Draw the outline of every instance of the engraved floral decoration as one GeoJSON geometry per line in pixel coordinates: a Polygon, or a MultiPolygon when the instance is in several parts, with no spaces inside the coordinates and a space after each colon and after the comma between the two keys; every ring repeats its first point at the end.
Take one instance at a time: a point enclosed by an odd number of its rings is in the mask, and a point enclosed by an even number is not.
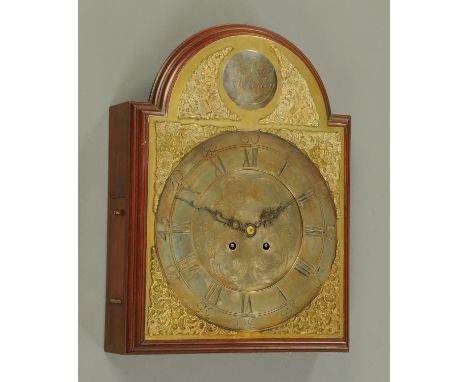
{"type": "Polygon", "coordinates": [[[223,102],[218,91],[217,79],[220,63],[225,56],[232,50],[232,47],[227,47],[210,55],[204,59],[192,74],[185,87],[181,95],[178,106],[178,117],[182,119],[217,120],[226,120],[237,121],[240,119],[237,114],[229,110],[223,102]]]}
{"type": "MultiPolygon", "coordinates": [[[[220,335],[235,336],[237,332],[224,329],[201,319],[189,311],[171,291],[163,274],[155,249],[153,248],[150,261],[151,283],[149,290],[149,304],[147,310],[146,333],[151,337],[181,335],[193,336],[204,335],[220,335]]],[[[289,320],[271,329],[258,332],[257,336],[268,335],[292,335],[339,336],[343,334],[343,251],[341,243],[338,241],[336,256],[329,275],[319,294],[305,310],[289,320]]],[[[186,124],[171,122],[155,122],[154,127],[156,131],[156,157],[154,210],[156,211],[159,196],[170,173],[184,155],[198,144],[213,136],[237,129],[231,126],[218,127],[210,125],[186,124]]],[[[332,191],[337,206],[340,198],[339,187],[339,165],[335,159],[341,156],[341,141],[338,133],[313,132],[309,130],[263,129],[263,130],[279,136],[293,143],[305,152],[317,166],[332,191]]]]}
{"type": "Polygon", "coordinates": [[[319,116],[313,99],[306,81],[297,68],[274,46],[271,46],[278,58],[281,68],[282,85],[280,98],[278,104],[271,114],[259,121],[260,124],[267,124],[271,123],[304,126],[319,126],[319,116]]]}

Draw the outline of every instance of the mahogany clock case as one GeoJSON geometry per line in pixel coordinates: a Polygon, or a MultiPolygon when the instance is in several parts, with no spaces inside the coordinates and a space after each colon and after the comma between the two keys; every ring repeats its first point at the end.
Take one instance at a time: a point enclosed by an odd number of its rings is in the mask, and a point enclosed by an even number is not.
{"type": "Polygon", "coordinates": [[[349,238],[349,151],[351,120],[349,116],[331,114],[327,96],[321,80],[311,63],[295,46],[280,36],[262,28],[245,25],[222,25],[205,30],[189,38],[176,49],[166,61],[154,82],[148,102],[128,102],[110,107],[109,113],[108,243],[107,270],[105,341],[105,351],[123,354],[216,352],[331,351],[347,351],[349,338],[348,321],[348,260],[349,238]],[[343,155],[344,159],[344,195],[343,199],[344,235],[343,245],[344,263],[344,291],[343,295],[344,331],[340,338],[281,337],[275,338],[206,338],[150,340],[145,337],[145,321],[147,262],[148,165],[149,116],[166,116],[173,86],[182,68],[195,54],[208,45],[221,39],[233,36],[257,36],[284,46],[296,55],[308,69],[318,84],[324,101],[328,126],[342,129],[344,133],[343,155]]]}

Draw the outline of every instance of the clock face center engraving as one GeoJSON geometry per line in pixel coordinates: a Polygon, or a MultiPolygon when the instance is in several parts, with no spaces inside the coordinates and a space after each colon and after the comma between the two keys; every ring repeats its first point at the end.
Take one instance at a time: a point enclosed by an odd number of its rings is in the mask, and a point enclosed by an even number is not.
{"type": "Polygon", "coordinates": [[[275,70],[271,62],[263,55],[255,51],[247,50],[236,54],[229,60],[225,67],[223,75],[223,85],[226,92],[230,99],[240,107],[247,110],[254,110],[266,106],[271,100],[276,92],[277,84],[277,79],[275,70]]]}
{"type": "Polygon", "coordinates": [[[230,289],[240,291],[254,291],[266,288],[279,281],[289,270],[297,257],[302,240],[302,220],[298,205],[295,203],[289,207],[273,222],[267,226],[251,223],[259,221],[261,213],[264,209],[278,207],[279,203],[293,199],[293,195],[278,179],[261,171],[250,169],[238,169],[212,183],[200,198],[199,205],[206,206],[211,210],[219,211],[225,218],[238,220],[245,229],[245,233],[241,230],[237,231],[215,220],[212,215],[204,210],[193,211],[194,246],[201,264],[220,284],[230,289]],[[236,243],[235,254],[232,249],[226,247],[226,243],[236,243]],[[265,252],[264,243],[270,243],[271,248],[265,252]]]}

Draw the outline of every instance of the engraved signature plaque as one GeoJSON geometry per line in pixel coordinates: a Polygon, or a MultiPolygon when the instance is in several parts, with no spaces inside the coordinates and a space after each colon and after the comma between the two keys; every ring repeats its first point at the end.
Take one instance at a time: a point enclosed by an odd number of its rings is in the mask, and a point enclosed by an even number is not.
{"type": "Polygon", "coordinates": [[[275,70],[271,62],[263,55],[255,51],[247,50],[238,53],[233,56],[225,66],[223,77],[223,82],[224,88],[230,99],[240,107],[249,110],[253,110],[264,107],[270,102],[274,95],[277,87],[277,79],[275,70]]]}

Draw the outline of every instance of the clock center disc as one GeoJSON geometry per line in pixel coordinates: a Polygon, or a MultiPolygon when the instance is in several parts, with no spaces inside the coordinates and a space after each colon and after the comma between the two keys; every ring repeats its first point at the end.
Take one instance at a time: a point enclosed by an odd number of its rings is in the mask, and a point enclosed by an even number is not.
{"type": "Polygon", "coordinates": [[[256,226],[253,224],[247,224],[245,231],[248,237],[251,237],[255,235],[256,233],[256,226]]]}
{"type": "Polygon", "coordinates": [[[267,288],[280,280],[292,266],[298,255],[302,240],[302,219],[297,202],[292,203],[275,218],[265,225],[258,224],[262,211],[276,208],[294,198],[286,186],[276,178],[262,171],[251,169],[239,169],[219,178],[209,186],[200,198],[199,204],[218,211],[226,218],[236,220],[245,227],[245,232],[234,229],[213,218],[212,214],[203,210],[194,211],[192,225],[194,232],[194,246],[203,267],[220,283],[228,288],[239,291],[253,291],[267,288]]]}

